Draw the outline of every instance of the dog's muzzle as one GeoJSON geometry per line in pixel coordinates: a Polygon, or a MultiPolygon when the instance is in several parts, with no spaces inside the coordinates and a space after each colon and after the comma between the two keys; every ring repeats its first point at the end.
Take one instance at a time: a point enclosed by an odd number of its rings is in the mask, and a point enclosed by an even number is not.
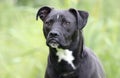
{"type": "Polygon", "coordinates": [[[52,31],[50,32],[49,33],[47,39],[47,45],[53,48],[58,48],[59,44],[59,33],[56,31],[52,31]]]}

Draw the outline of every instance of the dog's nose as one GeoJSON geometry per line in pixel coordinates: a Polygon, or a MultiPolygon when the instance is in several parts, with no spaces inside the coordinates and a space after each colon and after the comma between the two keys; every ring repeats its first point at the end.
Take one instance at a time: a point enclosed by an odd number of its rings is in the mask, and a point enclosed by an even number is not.
{"type": "Polygon", "coordinates": [[[56,31],[51,31],[49,34],[50,37],[58,37],[59,35],[60,34],[56,31]]]}

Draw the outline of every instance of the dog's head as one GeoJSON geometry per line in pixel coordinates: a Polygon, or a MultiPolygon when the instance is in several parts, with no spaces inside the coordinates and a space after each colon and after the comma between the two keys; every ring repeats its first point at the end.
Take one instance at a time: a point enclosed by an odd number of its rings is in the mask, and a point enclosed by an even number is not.
{"type": "Polygon", "coordinates": [[[86,25],[88,17],[88,13],[84,11],[76,10],[72,8],[71,8],[67,10],[56,10],[52,8],[46,6],[41,8],[40,8],[37,13],[36,18],[37,20],[39,16],[40,18],[43,22],[43,29],[44,35],[46,39],[46,42],[49,47],[56,48],[65,48],[69,47],[75,37],[77,37],[77,31],[82,30],[85,25],[86,25]]]}

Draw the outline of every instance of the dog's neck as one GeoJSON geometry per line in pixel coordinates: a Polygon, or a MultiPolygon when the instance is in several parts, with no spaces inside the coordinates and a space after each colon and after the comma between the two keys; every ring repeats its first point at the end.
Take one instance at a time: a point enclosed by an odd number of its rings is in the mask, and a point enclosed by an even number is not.
{"type": "MultiPolygon", "coordinates": [[[[76,70],[78,65],[79,65],[80,61],[81,60],[83,55],[82,56],[83,46],[83,38],[82,33],[83,32],[79,31],[75,33],[78,33],[74,35],[73,38],[74,39],[70,46],[68,47],[70,48],[65,49],[55,48],[51,48],[50,46],[49,51],[50,49],[49,62],[50,64],[55,65],[53,66],[59,70],[62,69],[62,65],[61,67],[56,67],[56,65],[61,66],[59,65],[61,61],[62,63],[64,61],[68,63],[69,64],[67,65],[71,65],[72,69],[70,68],[71,69],[70,72],[76,70]]],[[[66,66],[68,67],[70,66],[68,66],[66,66]]]]}
{"type": "Polygon", "coordinates": [[[71,65],[71,66],[75,71],[76,68],[73,62],[75,59],[74,55],[73,57],[73,52],[67,49],[62,50],[64,49],[57,49],[57,53],[56,54],[58,57],[58,62],[61,62],[63,60],[67,62],[67,63],[71,65]]]}
{"type": "Polygon", "coordinates": [[[73,40],[69,48],[71,50],[75,53],[74,54],[80,55],[80,57],[82,57],[83,47],[84,43],[83,38],[82,31],[78,30],[78,32],[77,30],[73,36],[73,40]],[[77,33],[77,34],[76,35],[76,33],[77,33]]]}

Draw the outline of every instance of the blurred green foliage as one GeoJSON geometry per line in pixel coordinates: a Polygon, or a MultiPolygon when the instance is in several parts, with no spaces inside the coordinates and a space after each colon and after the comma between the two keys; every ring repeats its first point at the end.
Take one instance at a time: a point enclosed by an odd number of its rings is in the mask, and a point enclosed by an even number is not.
{"type": "Polygon", "coordinates": [[[119,32],[120,26],[120,21],[119,23],[120,17],[120,10],[119,5],[120,1],[118,0],[114,1],[114,0],[66,0],[16,0],[0,0],[0,78],[44,78],[44,74],[47,61],[48,52],[48,48],[45,44],[45,40],[42,31],[42,21],[36,21],[35,18],[37,10],[42,6],[46,5],[58,8],[58,9],[75,8],[88,11],[90,15],[89,14],[89,19],[87,24],[84,30],[85,44],[89,47],[93,49],[95,53],[100,59],[104,67],[106,74],[107,78],[119,78],[120,76],[120,48],[120,34],[119,36],[120,30],[119,32]]]}

